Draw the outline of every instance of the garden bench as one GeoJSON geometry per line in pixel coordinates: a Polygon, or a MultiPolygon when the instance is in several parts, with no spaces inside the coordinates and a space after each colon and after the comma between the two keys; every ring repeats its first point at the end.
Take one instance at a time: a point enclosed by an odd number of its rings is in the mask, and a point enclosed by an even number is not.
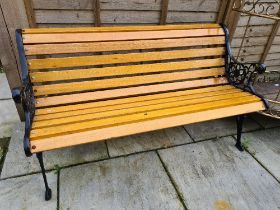
{"type": "Polygon", "coordinates": [[[96,28],[92,27],[78,28],[44,28],[17,30],[16,36],[22,72],[22,87],[13,89],[12,94],[16,103],[22,103],[25,113],[25,122],[24,149],[27,156],[37,155],[42,171],[46,189],[46,201],[52,197],[47,181],[41,152],[77,145],[182,125],[232,116],[237,116],[237,148],[242,151],[241,138],[242,125],[244,114],[264,110],[267,105],[265,99],[255,93],[252,83],[256,75],[265,71],[265,65],[256,63],[252,64],[239,63],[233,58],[229,44],[229,35],[226,27],[216,24],[194,24],[188,25],[104,27],[96,28]]]}

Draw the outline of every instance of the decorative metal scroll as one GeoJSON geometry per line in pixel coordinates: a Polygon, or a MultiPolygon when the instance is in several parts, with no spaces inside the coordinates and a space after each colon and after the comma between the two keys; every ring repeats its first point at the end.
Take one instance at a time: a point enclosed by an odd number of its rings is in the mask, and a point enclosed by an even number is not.
{"type": "MultiPolygon", "coordinates": [[[[271,71],[266,72],[263,76],[259,76],[255,78],[254,70],[250,71],[256,67],[252,66],[242,66],[242,64],[237,65],[229,64],[231,69],[229,73],[234,83],[239,83],[243,79],[246,85],[246,79],[250,84],[253,80],[252,86],[257,92],[263,94],[270,108],[260,113],[264,115],[279,119],[280,119],[280,71],[271,72],[271,71]]],[[[247,23],[246,22],[244,33],[242,37],[240,46],[236,57],[239,59],[242,51],[246,52],[246,49],[244,49],[245,39],[249,40],[250,36],[250,30],[252,17],[255,16],[262,18],[271,19],[277,22],[280,21],[280,0],[235,0],[232,10],[236,11],[240,13],[248,16],[247,23]]],[[[261,61],[263,61],[265,57],[261,57],[261,61]]],[[[245,59],[241,58],[241,62],[245,59]]]]}
{"type": "Polygon", "coordinates": [[[238,1],[235,1],[233,6],[233,10],[249,15],[262,17],[276,20],[280,20],[280,1],[278,0],[276,0],[268,2],[264,2],[264,0],[242,0],[238,1]]]}

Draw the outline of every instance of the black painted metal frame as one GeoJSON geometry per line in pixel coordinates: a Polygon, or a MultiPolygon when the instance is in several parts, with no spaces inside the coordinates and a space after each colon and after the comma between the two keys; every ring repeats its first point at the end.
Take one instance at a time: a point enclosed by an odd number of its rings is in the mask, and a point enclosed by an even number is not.
{"type": "Polygon", "coordinates": [[[253,86],[253,83],[257,75],[260,74],[264,73],[266,71],[266,67],[264,64],[260,63],[242,63],[236,60],[233,55],[232,52],[230,45],[230,41],[229,32],[226,26],[222,24],[225,34],[226,47],[225,60],[225,69],[226,77],[231,85],[248,92],[261,98],[267,110],[269,106],[268,102],[264,97],[256,92],[253,86]]]}
{"type": "MultiPolygon", "coordinates": [[[[225,42],[226,47],[225,60],[225,69],[226,77],[230,84],[238,88],[251,93],[252,94],[258,96],[262,100],[267,110],[269,108],[268,101],[261,95],[256,92],[253,86],[253,83],[258,74],[263,74],[266,70],[266,66],[261,63],[242,63],[236,60],[233,55],[230,45],[230,39],[229,32],[226,26],[222,23],[222,27],[225,33],[225,42]]],[[[236,117],[237,131],[237,137],[236,146],[238,150],[242,151],[244,150],[242,145],[241,138],[244,118],[244,114],[236,117]]]]}
{"type": "MultiPolygon", "coordinates": [[[[16,39],[19,56],[20,63],[21,67],[21,71],[22,87],[12,88],[12,96],[16,104],[17,103],[21,103],[23,107],[25,114],[25,132],[23,142],[24,150],[27,157],[33,156],[30,149],[30,140],[29,138],[31,127],[35,113],[35,99],[29,75],[28,70],[27,62],[24,50],[23,42],[22,37],[22,30],[17,28],[16,33],[16,39]]],[[[45,200],[50,200],[52,196],[52,192],[48,185],[45,169],[43,161],[43,156],[42,152],[36,154],[40,165],[43,177],[45,188],[45,200]]]]}
{"type": "MultiPolygon", "coordinates": [[[[35,112],[35,99],[28,71],[28,67],[23,45],[22,34],[22,30],[17,28],[16,33],[16,39],[21,67],[22,87],[14,88],[12,91],[12,95],[15,103],[22,103],[23,108],[25,113],[25,131],[23,143],[26,156],[30,157],[32,154],[30,148],[30,141],[29,137],[32,124],[35,112]]],[[[225,57],[225,68],[226,76],[230,84],[245,91],[247,91],[261,98],[267,109],[268,107],[268,102],[261,95],[257,94],[253,87],[253,82],[257,74],[265,73],[266,67],[264,64],[256,63],[241,63],[236,60],[233,56],[231,50],[229,40],[229,34],[228,30],[225,25],[222,25],[223,29],[224,29],[226,42],[225,46],[226,50],[225,57]]],[[[51,200],[51,190],[48,185],[43,160],[43,156],[42,152],[36,154],[39,161],[42,172],[43,177],[46,190],[45,195],[46,200],[51,200]]],[[[241,135],[244,116],[245,115],[237,116],[237,140],[236,147],[241,151],[243,151],[241,140],[241,135]]]]}
{"type": "Polygon", "coordinates": [[[16,33],[16,39],[19,56],[20,63],[21,67],[21,71],[22,87],[15,88],[12,90],[12,94],[13,98],[16,103],[22,103],[23,108],[25,113],[25,129],[24,142],[23,140],[24,146],[24,150],[27,157],[32,156],[32,154],[30,148],[30,143],[29,136],[33,119],[34,118],[35,110],[35,100],[34,96],[31,82],[29,76],[27,62],[24,51],[24,49],[22,37],[22,30],[17,28],[16,33]]]}

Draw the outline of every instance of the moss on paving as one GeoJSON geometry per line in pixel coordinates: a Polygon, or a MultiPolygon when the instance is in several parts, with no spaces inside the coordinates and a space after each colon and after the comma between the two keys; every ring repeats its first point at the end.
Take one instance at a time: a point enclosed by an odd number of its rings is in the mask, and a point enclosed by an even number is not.
{"type": "Polygon", "coordinates": [[[5,157],[8,150],[8,146],[9,144],[10,138],[0,138],[0,173],[1,175],[3,165],[4,163],[5,157]]]}

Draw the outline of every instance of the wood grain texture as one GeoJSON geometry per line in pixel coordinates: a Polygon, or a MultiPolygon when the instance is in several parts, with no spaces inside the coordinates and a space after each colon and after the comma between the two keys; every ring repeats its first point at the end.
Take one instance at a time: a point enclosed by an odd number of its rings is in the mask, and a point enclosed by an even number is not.
{"type": "Polygon", "coordinates": [[[74,57],[56,58],[36,59],[32,59],[28,60],[29,70],[42,69],[58,68],[73,67],[81,67],[98,65],[111,64],[117,64],[138,62],[153,61],[159,61],[177,59],[190,58],[194,58],[210,56],[221,56],[225,54],[225,49],[221,47],[216,48],[204,48],[198,49],[178,50],[170,51],[150,52],[140,53],[118,54],[106,55],[84,56],[74,57]]]}
{"type": "Polygon", "coordinates": [[[165,128],[174,127],[181,125],[198,122],[214,119],[237,115],[253,112],[264,109],[262,102],[254,102],[256,103],[242,104],[221,108],[211,110],[207,110],[199,112],[188,114],[184,114],[176,116],[172,116],[164,118],[151,120],[143,122],[137,122],[123,125],[119,125],[115,127],[105,128],[61,136],[54,137],[31,141],[32,154],[37,152],[56,149],[63,147],[72,146],[106,139],[110,139],[122,136],[126,136],[137,133],[142,133],[154,130],[157,130],[165,128]]]}
{"type": "Polygon", "coordinates": [[[42,138],[50,137],[58,135],[63,135],[75,132],[79,132],[89,130],[93,130],[101,128],[109,127],[136,122],[147,121],[155,119],[165,118],[169,116],[180,115],[202,111],[221,108],[231,106],[236,106],[236,105],[252,103],[260,101],[260,98],[250,95],[238,98],[226,99],[218,101],[207,102],[193,105],[184,105],[176,107],[163,108],[158,110],[143,110],[138,113],[136,112],[128,114],[106,118],[100,118],[93,120],[81,121],[83,122],[62,125],[51,127],[41,128],[35,129],[37,128],[32,129],[30,133],[30,141],[36,140],[42,138]]]}
{"type": "Polygon", "coordinates": [[[137,76],[129,77],[118,78],[97,80],[92,81],[74,82],[60,84],[42,85],[37,85],[33,86],[34,95],[36,96],[56,94],[63,94],[75,92],[86,91],[92,91],[102,89],[106,89],[124,87],[143,85],[148,84],[169,82],[176,81],[180,81],[190,79],[194,79],[201,80],[202,78],[213,77],[217,77],[224,74],[224,69],[212,69],[208,70],[201,70],[181,72],[165,73],[154,75],[137,76]]]}
{"type": "Polygon", "coordinates": [[[173,97],[180,96],[184,95],[211,94],[215,95],[215,92],[221,93],[226,92],[237,91],[235,90],[241,91],[230,85],[221,85],[223,86],[219,86],[200,88],[194,89],[184,90],[173,92],[161,93],[149,95],[144,95],[140,96],[123,98],[119,99],[108,100],[77,104],[64,106],[60,106],[44,108],[37,108],[35,111],[35,118],[48,119],[50,118],[45,118],[41,115],[53,116],[50,114],[54,114],[64,112],[68,112],[78,110],[96,108],[104,106],[108,107],[109,106],[115,106],[121,104],[130,104],[136,102],[154,100],[173,97]]]}
{"type": "MultiPolygon", "coordinates": [[[[224,65],[223,59],[207,59],[203,60],[195,61],[176,62],[162,63],[151,64],[133,65],[129,66],[107,67],[99,68],[81,69],[57,71],[39,72],[30,72],[31,81],[35,83],[40,82],[55,81],[80,79],[101,77],[116,76],[122,76],[146,73],[152,73],[169,72],[181,70],[186,70],[196,68],[222,66],[224,65]]],[[[224,66],[219,68],[213,68],[205,69],[206,71],[219,69],[220,73],[224,71],[224,66]]],[[[219,74],[223,76],[223,73],[219,74]]]]}
{"type": "Polygon", "coordinates": [[[224,32],[222,28],[212,28],[210,29],[204,29],[182,30],[176,30],[154,31],[149,31],[127,32],[120,32],[116,33],[108,32],[97,33],[99,32],[85,33],[77,33],[73,34],[69,33],[42,34],[23,34],[23,41],[25,44],[40,43],[54,43],[77,42],[81,42],[104,41],[117,41],[128,40],[147,39],[151,39],[174,38],[206,36],[211,36],[224,35],[224,32]]]}
{"type": "Polygon", "coordinates": [[[43,44],[29,45],[25,45],[25,51],[26,55],[31,55],[54,54],[77,53],[94,52],[105,52],[125,50],[150,49],[155,49],[177,47],[202,46],[209,45],[216,45],[225,43],[225,38],[222,36],[212,37],[187,38],[171,39],[149,40],[128,41],[102,42],[77,43],[57,44],[43,44]]]}
{"type": "MultiPolygon", "coordinates": [[[[20,28],[28,28],[28,21],[26,16],[24,4],[22,0],[16,0],[12,1],[6,0],[2,0],[0,3],[1,8],[0,15],[0,43],[1,47],[0,52],[0,56],[1,62],[7,77],[10,88],[21,87],[21,78],[19,62],[18,57],[18,53],[16,47],[15,33],[15,29],[20,28]],[[11,11],[13,13],[11,16],[11,11]]],[[[24,114],[22,106],[18,103],[16,106],[21,119],[24,120],[24,114]]]]}
{"type": "Polygon", "coordinates": [[[36,22],[34,10],[33,5],[33,1],[31,0],[24,0],[25,9],[27,18],[28,18],[29,25],[31,28],[35,28],[37,27],[37,23],[36,22]]]}
{"type": "MultiPolygon", "coordinates": [[[[69,107],[65,106],[55,107],[60,109],[65,108],[62,112],[45,114],[43,115],[35,115],[34,122],[39,122],[49,120],[57,120],[55,119],[61,120],[61,118],[70,117],[101,112],[106,111],[110,111],[118,109],[123,109],[142,106],[178,101],[194,99],[201,99],[205,97],[214,97],[219,96],[221,97],[226,94],[236,94],[242,92],[237,89],[225,89],[226,93],[221,91],[200,93],[199,94],[183,95],[183,94],[182,91],[167,93],[169,97],[165,96],[164,98],[160,98],[157,96],[162,94],[149,95],[149,100],[146,100],[147,96],[141,96],[136,98],[140,101],[135,101],[135,98],[125,98],[128,103],[121,103],[125,99],[119,99],[107,101],[104,102],[111,102],[111,105],[104,106],[100,106],[100,102],[94,102],[90,104],[92,108],[84,108],[83,104],[79,104],[79,108],[76,104],[77,110],[70,111],[66,111],[69,107]],[[177,96],[172,93],[182,94],[182,95],[177,96]]],[[[48,111],[52,110],[51,107],[48,111]]]]}
{"type": "Polygon", "coordinates": [[[95,26],[98,27],[101,25],[100,9],[100,1],[98,0],[93,0],[93,5],[94,3],[93,10],[95,19],[94,20],[95,26]]]}
{"type": "Polygon", "coordinates": [[[162,25],[166,24],[166,21],[168,12],[168,8],[169,0],[162,0],[161,5],[161,12],[160,21],[160,25],[162,25]]]}
{"type": "Polygon", "coordinates": [[[42,128],[47,127],[59,126],[71,123],[84,122],[90,120],[98,120],[104,118],[119,116],[125,116],[131,114],[150,111],[163,109],[183,106],[187,106],[195,104],[199,105],[208,102],[213,102],[220,101],[228,99],[238,99],[243,97],[250,96],[250,94],[242,92],[240,93],[235,93],[212,96],[212,95],[199,98],[200,97],[190,99],[186,97],[181,96],[180,99],[178,96],[176,100],[165,99],[163,100],[158,100],[158,103],[151,104],[149,100],[147,104],[145,100],[145,102],[132,104],[132,106],[128,106],[122,105],[112,110],[101,109],[99,112],[91,112],[85,114],[81,113],[76,116],[72,116],[48,120],[38,121],[33,122],[32,127],[34,129],[42,128]]]}
{"type": "Polygon", "coordinates": [[[53,105],[65,104],[76,103],[88,101],[101,100],[113,98],[133,96],[143,94],[148,94],[167,91],[174,90],[186,89],[191,87],[195,88],[196,87],[203,87],[208,86],[228,84],[228,81],[223,77],[221,78],[216,78],[204,79],[192,81],[177,82],[162,84],[149,85],[143,86],[124,88],[111,90],[107,90],[91,92],[82,93],[66,95],[38,98],[36,100],[36,107],[55,106],[53,105]]]}
{"type": "Polygon", "coordinates": [[[200,12],[202,13],[190,11],[185,12],[177,11],[170,11],[168,12],[167,23],[172,24],[177,23],[175,24],[190,23],[213,23],[216,21],[218,14],[217,12],[200,12]]]}
{"type": "Polygon", "coordinates": [[[101,27],[97,28],[95,27],[91,27],[59,28],[44,28],[28,29],[30,28],[23,29],[23,34],[39,34],[60,33],[80,33],[101,32],[115,32],[136,31],[151,31],[158,30],[156,31],[167,30],[184,30],[193,29],[214,28],[218,28],[222,27],[218,24],[212,23],[202,24],[204,23],[200,24],[192,24],[172,25],[156,26],[142,25],[136,26],[132,26],[126,27],[128,26],[101,27]]]}

